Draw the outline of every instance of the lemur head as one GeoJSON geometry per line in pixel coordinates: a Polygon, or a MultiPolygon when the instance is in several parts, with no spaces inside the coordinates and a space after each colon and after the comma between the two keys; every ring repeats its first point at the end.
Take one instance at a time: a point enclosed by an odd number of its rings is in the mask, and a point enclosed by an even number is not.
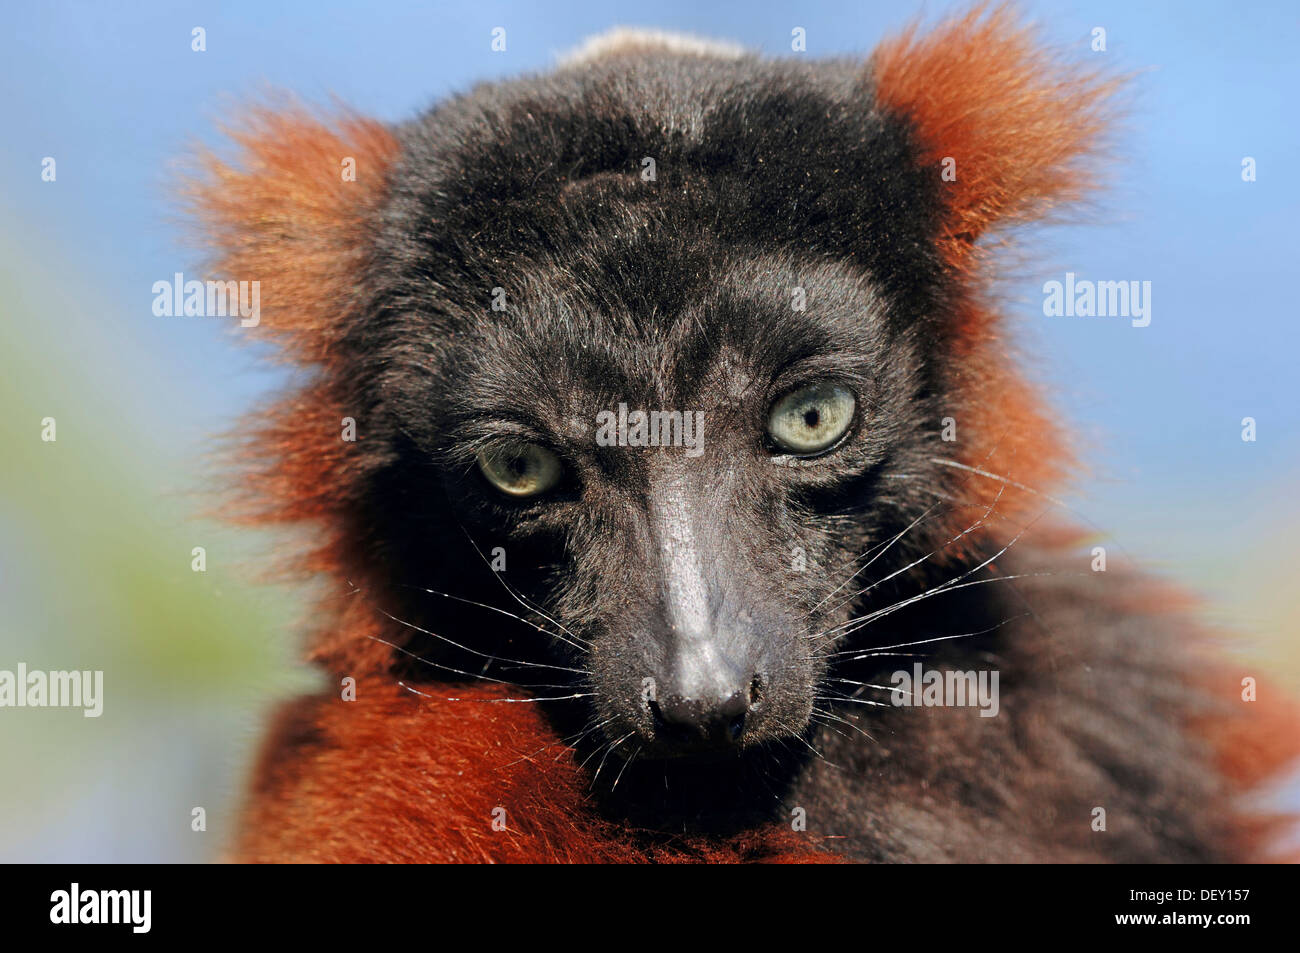
{"type": "Polygon", "coordinates": [[[608,739],[660,755],[752,746],[803,731],[832,658],[881,579],[917,560],[959,560],[979,546],[974,528],[1016,518],[1015,484],[1041,484],[1059,470],[1058,442],[1012,369],[984,291],[982,249],[998,227],[1031,219],[1080,189],[1079,158],[1098,131],[1103,84],[1063,72],[1001,13],[974,14],[918,40],[906,35],[865,62],[778,60],[653,38],[604,45],[544,76],[482,86],[396,128],[350,118],[330,127],[299,112],[265,115],[243,136],[243,164],[213,163],[197,196],[226,277],[261,279],[265,328],[315,376],[268,416],[255,453],[275,456],[254,491],[267,518],[318,520],[328,531],[312,563],[355,583],[374,641],[322,632],[318,654],[338,670],[385,669],[419,654],[460,675],[573,688],[608,739]],[[339,438],[343,419],[355,421],[356,442],[339,438]]]}

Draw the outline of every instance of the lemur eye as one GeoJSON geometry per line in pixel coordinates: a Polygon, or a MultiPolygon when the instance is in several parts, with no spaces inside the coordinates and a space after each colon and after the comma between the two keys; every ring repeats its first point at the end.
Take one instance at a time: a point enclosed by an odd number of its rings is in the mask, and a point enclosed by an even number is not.
{"type": "Polygon", "coordinates": [[[545,492],[557,483],[562,473],[562,466],[556,455],[539,445],[520,441],[481,451],[478,456],[478,465],[484,476],[500,491],[514,497],[529,497],[545,492]]]}
{"type": "Polygon", "coordinates": [[[810,455],[828,449],[844,436],[852,423],[857,399],[849,389],[835,384],[819,383],[800,388],[789,393],[775,402],[769,414],[768,432],[777,445],[788,452],[800,455],[810,455]]]}

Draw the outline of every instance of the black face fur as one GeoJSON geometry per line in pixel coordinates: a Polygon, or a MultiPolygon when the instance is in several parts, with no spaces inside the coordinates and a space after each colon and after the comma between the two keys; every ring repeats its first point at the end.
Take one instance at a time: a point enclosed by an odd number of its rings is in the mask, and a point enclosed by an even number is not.
{"type": "MultiPolygon", "coordinates": [[[[860,558],[924,516],[948,478],[933,462],[945,391],[944,273],[934,246],[936,176],[919,168],[906,124],[875,111],[859,64],[793,65],[658,55],[479,89],[408,124],[374,247],[366,321],[344,340],[355,399],[366,411],[371,478],[357,516],[377,529],[374,555],[395,582],[402,617],[472,650],[430,654],[427,639],[409,647],[451,669],[538,687],[539,695],[582,695],[591,724],[624,755],[665,756],[790,739],[806,731],[843,623],[854,615],[860,558]],[[779,450],[766,431],[772,403],[797,387],[835,383],[856,395],[855,415],[847,435],[829,451],[804,460],[779,450]],[[703,450],[597,445],[597,414],[619,407],[704,414],[703,450]],[[535,498],[512,498],[491,485],[475,463],[478,453],[519,439],[545,447],[564,464],[560,482],[535,498]],[[545,634],[436,592],[492,605],[533,621],[545,634]],[[500,546],[507,570],[496,579],[485,558],[500,546]],[[531,664],[488,665],[489,654],[531,664]],[[655,180],[641,178],[646,157],[654,159],[655,180]]],[[[918,531],[872,569],[876,579],[933,541],[918,531]]]]}

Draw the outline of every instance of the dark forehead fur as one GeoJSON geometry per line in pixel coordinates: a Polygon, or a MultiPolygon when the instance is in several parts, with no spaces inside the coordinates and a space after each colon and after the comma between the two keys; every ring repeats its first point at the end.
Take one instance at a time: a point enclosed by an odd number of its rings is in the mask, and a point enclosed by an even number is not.
{"type": "MultiPolygon", "coordinates": [[[[517,315],[525,302],[534,311],[558,295],[569,308],[562,321],[591,310],[624,318],[619,332],[652,338],[724,275],[731,262],[752,260],[756,243],[804,268],[829,261],[850,261],[868,274],[891,319],[907,325],[934,313],[942,269],[933,241],[939,215],[936,176],[920,167],[906,122],[877,110],[860,63],[767,63],[754,58],[723,60],[661,55],[624,57],[526,80],[488,85],[441,105],[399,131],[403,156],[394,169],[378,247],[375,324],[361,330],[363,352],[373,354],[375,341],[398,346],[420,327],[450,330],[491,319],[491,288],[504,288],[517,315]],[[642,180],[644,158],[655,161],[655,181],[642,180]]],[[[771,307],[790,311],[791,280],[804,287],[801,274],[770,283],[771,307]]]]}

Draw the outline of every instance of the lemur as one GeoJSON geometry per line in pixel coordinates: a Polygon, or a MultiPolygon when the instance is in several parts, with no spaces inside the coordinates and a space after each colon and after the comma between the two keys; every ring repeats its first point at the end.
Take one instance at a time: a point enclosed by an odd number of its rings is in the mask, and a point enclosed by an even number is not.
{"type": "Polygon", "coordinates": [[[774,58],[675,35],[625,31],[598,39],[548,73],[479,85],[397,125],[288,105],[241,115],[234,158],[208,153],[191,195],[216,276],[260,279],[264,314],[256,333],[303,373],[240,443],[241,521],[308,527],[311,542],[291,568],[328,581],[310,627],[309,652],[331,687],[283,706],[266,737],[230,857],[240,861],[1236,861],[1263,856],[1278,822],[1244,810],[1241,797],[1295,754],[1294,720],[1266,702],[1242,702],[1242,669],[1217,653],[1187,597],[1118,563],[1101,572],[1055,493],[1074,468],[1065,435],[1016,358],[995,281],[1010,236],[1084,199],[1114,116],[1115,78],[1052,53],[1005,8],[972,13],[886,41],[867,60],[774,58]],[[915,671],[955,685],[968,673],[996,674],[997,707],[924,703],[897,675],[915,671]],[[694,445],[675,439],[695,420],[694,445]]]}

